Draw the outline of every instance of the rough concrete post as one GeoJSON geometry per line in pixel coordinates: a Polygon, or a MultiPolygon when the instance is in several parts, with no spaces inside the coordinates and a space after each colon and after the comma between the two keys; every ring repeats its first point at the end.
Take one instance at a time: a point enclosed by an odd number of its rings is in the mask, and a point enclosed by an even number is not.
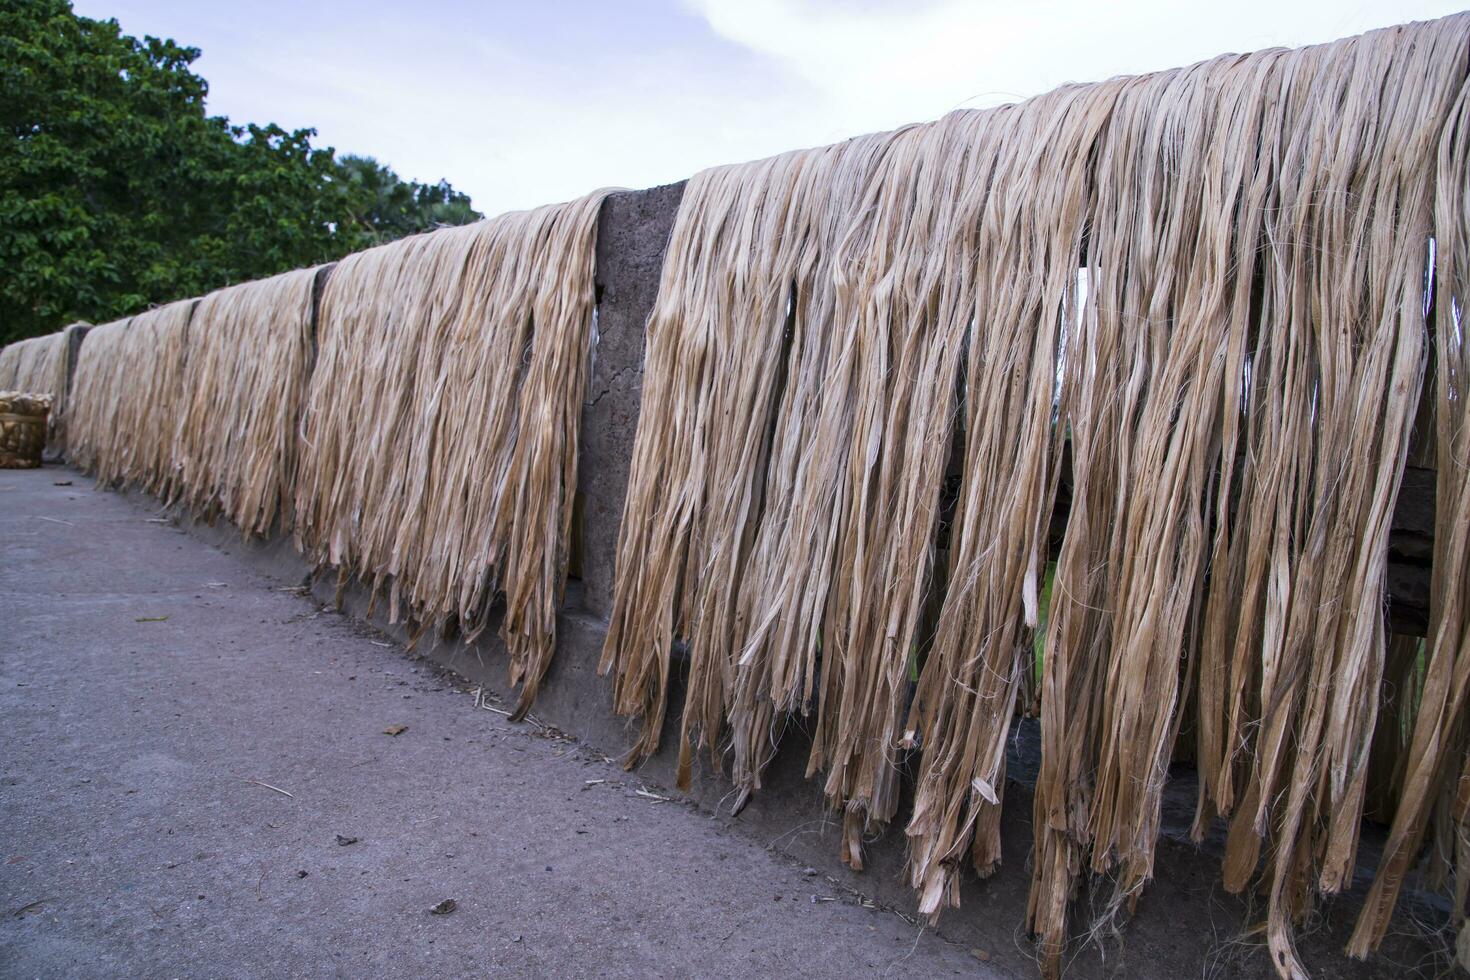
{"type": "Polygon", "coordinates": [[[327,282],[337,263],[333,262],[322,265],[318,268],[313,279],[310,302],[311,304],[310,321],[311,354],[310,365],[314,367],[320,318],[320,307],[323,293],[327,282]]]}
{"type": "Polygon", "coordinates": [[[598,346],[582,415],[579,475],[582,605],[588,614],[605,620],[611,612],[615,555],[642,392],[645,325],[657,293],[664,252],[684,187],[684,182],[646,190],[612,194],[604,201],[599,218],[596,260],[598,346]]]}
{"type": "Polygon", "coordinates": [[[79,358],[81,346],[87,334],[93,329],[92,325],[79,323],[65,327],[65,383],[62,395],[63,402],[70,398],[75,374],[79,358]]]}
{"type": "Polygon", "coordinates": [[[53,406],[53,418],[49,428],[45,459],[58,461],[66,459],[67,441],[66,418],[82,343],[93,326],[83,323],[68,325],[63,331],[63,362],[64,380],[53,406]]]}

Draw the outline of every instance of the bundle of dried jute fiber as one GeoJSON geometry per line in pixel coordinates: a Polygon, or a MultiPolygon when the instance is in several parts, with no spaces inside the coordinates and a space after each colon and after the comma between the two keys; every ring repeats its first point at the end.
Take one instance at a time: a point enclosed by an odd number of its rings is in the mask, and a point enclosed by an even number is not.
{"type": "MultiPolygon", "coordinates": [[[[1412,733],[1397,779],[1401,785],[1387,844],[1348,950],[1362,957],[1376,949],[1386,933],[1398,894],[1422,851],[1431,820],[1437,818],[1439,846],[1431,848],[1432,859],[1453,864],[1456,875],[1454,907],[1457,923],[1462,925],[1470,866],[1470,724],[1466,695],[1470,688],[1470,497],[1470,412],[1466,401],[1470,383],[1470,348],[1464,335],[1465,311],[1470,308],[1470,107],[1470,86],[1461,79],[1455,103],[1437,139],[1433,210],[1434,408],[1434,462],[1437,472],[1435,531],[1427,657],[1412,733]]],[[[1460,59],[1468,57],[1461,39],[1460,59]]]]}
{"type": "MultiPolygon", "coordinates": [[[[64,369],[64,332],[56,333],[17,341],[0,349],[0,390],[56,394],[58,376],[64,369]]],[[[64,387],[64,374],[60,379],[64,387]]]]}
{"type": "Polygon", "coordinates": [[[177,468],[171,489],[171,496],[209,520],[221,513],[247,534],[264,535],[278,527],[278,519],[289,520],[296,466],[298,429],[311,365],[313,292],[319,269],[309,268],[222,289],[203,297],[195,309],[173,450],[177,468]]]}
{"type": "Polygon", "coordinates": [[[68,325],[62,332],[58,361],[49,372],[55,387],[53,391],[53,408],[48,427],[48,446],[59,456],[65,457],[68,453],[68,422],[71,387],[80,351],[80,345],[91,328],[90,323],[78,322],[68,325]]]}
{"type": "MultiPolygon", "coordinates": [[[[1050,113],[956,113],[942,122],[697,175],[686,189],[649,330],[647,381],[619,550],[621,574],[602,666],[616,672],[616,707],[644,719],[634,760],[656,746],[673,639],[687,638],[690,662],[682,749],[687,773],[691,734],[711,743],[719,764],[719,731],[728,725],[741,798],[756,788],[788,714],[808,710],[820,685],[822,706],[809,768],[829,770],[830,799],[847,811],[844,858],[859,865],[863,830],[892,817],[897,799],[894,760],[913,647],[918,640],[939,487],[949,450],[960,361],[979,302],[1000,302],[1011,267],[981,267],[988,293],[980,296],[974,257],[980,214],[1003,205],[986,194],[1011,132],[1050,125],[1054,137],[1069,109],[1063,101],[1050,113]]],[[[1045,352],[1033,395],[1017,394],[1014,409],[1041,432],[1026,456],[1037,490],[1014,521],[1023,575],[1042,561],[1024,553],[1049,511],[1048,466],[1056,326],[1038,340],[1045,352]]],[[[1057,309],[1071,301],[1081,234],[1077,183],[1048,291],[1057,309]]],[[[1015,470],[996,471],[983,497],[1014,489],[1015,470]]],[[[1012,316],[1035,317],[1035,294],[1020,292],[1012,316]]],[[[1006,165],[1039,177],[1039,162],[1018,152],[1006,165]]],[[[1106,116],[1105,103],[1076,125],[1090,134],[1106,116]]],[[[1013,227],[986,243],[997,251],[1016,247],[1013,227]]],[[[1075,139],[1084,162],[1091,136],[1075,139]]],[[[997,339],[1019,324],[996,322],[997,339]]]]}
{"type": "Polygon", "coordinates": [[[976,135],[973,152],[985,159],[983,178],[969,184],[957,204],[964,236],[950,251],[971,258],[975,268],[966,306],[971,321],[965,383],[962,475],[949,544],[950,562],[943,605],[912,705],[904,741],[922,745],[922,758],[909,828],[911,882],[920,893],[920,911],[930,915],[958,902],[958,870],[967,859],[984,876],[1000,862],[999,819],[1005,783],[1005,744],[1023,682],[1032,672],[1050,515],[1063,443],[1054,422],[1059,357],[1077,323],[1077,280],[1091,188],[1090,158],[1123,82],[1055,92],[993,115],[976,135]]]}
{"type": "Polygon", "coordinates": [[[52,409],[51,395],[28,392],[0,390],[0,468],[34,468],[42,465],[42,454],[46,438],[47,419],[52,409]]]}
{"type": "Polygon", "coordinates": [[[182,300],[98,327],[88,333],[79,355],[69,410],[72,461],[106,485],[119,483],[138,487],[154,494],[167,489],[175,475],[174,438],[183,399],[182,380],[193,300],[182,300]]]}
{"type": "Polygon", "coordinates": [[[1071,512],[1053,589],[1042,681],[1042,769],[1036,790],[1036,852],[1029,921],[1042,940],[1043,963],[1055,973],[1066,935],[1067,909],[1080,869],[1113,874],[1114,892],[1101,917],[1108,921],[1132,902],[1151,873],[1161,794],[1176,731],[1180,665],[1191,662],[1191,621],[1221,442],[1228,388],[1243,370],[1247,294],[1260,206],[1240,198],[1256,183],[1254,117],[1270,77],[1259,61],[1263,56],[1223,58],[1187,69],[1130,79],[1119,91],[1095,155],[1087,262],[1088,296],[1063,364],[1059,420],[1070,434],[1074,480],[1071,512]],[[1246,278],[1231,279],[1238,262],[1246,278]]]}
{"type": "MultiPolygon", "coordinates": [[[[909,868],[928,913],[954,901],[957,865],[995,866],[1006,731],[1034,649],[1047,523],[1065,442],[1073,458],[1072,506],[1048,610],[1041,693],[1043,762],[1035,800],[1036,851],[1029,918],[1049,973],[1059,970],[1069,906],[1084,870],[1112,880],[1098,926],[1130,910],[1152,874],[1162,792],[1187,699],[1202,785],[1197,831],[1231,818],[1225,883],[1238,890],[1259,874],[1268,898],[1268,941],[1277,971],[1299,974],[1290,928],[1352,872],[1383,674],[1386,539],[1425,359],[1424,271],[1433,221],[1464,221],[1435,174],[1457,167],[1466,133],[1453,122],[1467,73],[1465,15],[1309,48],[1226,57],[1177,71],[1066,89],[1024,104],[699,175],[686,188],[650,325],[645,390],[619,550],[619,577],[603,667],[614,672],[616,708],[644,719],[634,759],[656,747],[675,643],[688,644],[683,781],[694,740],[732,753],[741,799],[755,787],[789,716],[817,709],[809,771],[825,771],[828,800],[844,810],[843,857],[857,864],[861,835],[894,815],[902,753],[921,751],[909,868]],[[956,410],[962,420],[959,490],[944,569],[931,568],[956,410]]],[[[1464,692],[1430,672],[1412,718],[1420,731],[1464,692]]],[[[1451,718],[1441,743],[1463,765],[1463,723],[1451,718]]],[[[1402,777],[1401,800],[1417,798],[1412,763],[1402,777]]],[[[1458,313],[1440,313],[1440,332],[1458,330],[1458,313]]]]}
{"type": "Polygon", "coordinates": [[[122,373],[111,368],[118,356],[128,320],[122,319],[93,327],[87,336],[79,356],[71,394],[71,462],[84,470],[95,471],[101,458],[111,453],[117,433],[111,423],[119,396],[117,390],[122,380],[122,373]]]}
{"type": "Polygon", "coordinates": [[[735,682],[732,675],[747,639],[775,622],[774,617],[752,617],[750,593],[759,588],[792,605],[792,621],[777,622],[784,664],[754,666],[780,679],[742,674],[746,695],[761,720],[749,723],[736,751],[736,783],[748,794],[766,757],[767,688],[778,683],[782,696],[810,704],[812,666],[826,587],[826,562],[813,556],[831,550],[833,511],[813,507],[787,516],[785,535],[754,538],[761,511],[788,507],[833,493],[844,466],[845,442],[819,430],[818,410],[825,386],[852,357],[851,344],[832,329],[834,293],[827,270],[833,245],[888,138],[884,135],[703,172],[689,182],[669,241],[659,295],[648,326],[644,392],[618,549],[616,593],[601,668],[613,672],[616,709],[641,718],[642,730],[629,764],[655,749],[662,724],[674,635],[693,636],[680,781],[688,779],[692,738],[718,739],[735,682]],[[814,557],[787,561],[793,551],[814,557]]]}
{"type": "MultiPolygon", "coordinates": [[[[1386,648],[1383,618],[1389,520],[1405,460],[1425,359],[1425,271],[1433,220],[1438,146],[1466,81],[1470,17],[1459,16],[1303,50],[1255,56],[1273,60],[1254,186],[1266,188],[1239,213],[1259,216],[1262,261],[1250,281],[1236,268],[1237,309],[1251,309],[1246,370],[1228,372],[1223,404],[1234,409],[1219,434],[1223,471],[1218,484],[1214,537],[1204,565],[1176,572],[1178,586],[1207,571],[1211,595],[1179,614],[1192,616],[1198,653],[1201,799],[1200,829],[1216,811],[1231,817],[1224,876],[1227,889],[1243,890],[1255,875],[1262,846],[1268,847],[1262,878],[1268,897],[1268,942],[1275,967],[1284,974],[1301,974],[1290,929],[1308,913],[1316,894],[1333,895],[1352,882],[1386,648]]],[[[1154,689],[1168,693],[1169,674],[1153,661],[1154,689]]],[[[1160,551],[1155,543],[1143,553],[1156,568],[1160,551]]],[[[1122,592],[1137,603],[1144,592],[1122,592]]]]}
{"type": "Polygon", "coordinates": [[[808,770],[825,772],[828,802],[844,811],[843,860],[861,868],[863,836],[893,818],[898,804],[897,758],[910,676],[916,665],[933,559],[940,489],[951,451],[961,365],[974,312],[974,265],[961,243],[967,238],[966,191],[984,182],[991,162],[980,137],[995,115],[1010,115],[1009,108],[986,113],[961,112],[897,134],[874,174],[856,218],[843,237],[833,267],[839,271],[836,321],[852,325],[855,352],[845,389],[837,392],[852,420],[837,499],[842,502],[833,558],[836,574],[828,597],[817,698],[818,715],[808,770]]]}
{"type": "Polygon", "coordinates": [[[51,395],[26,391],[0,390],[0,398],[4,405],[3,412],[31,415],[43,415],[49,413],[52,407],[52,400],[51,395]]]}
{"type": "Polygon", "coordinates": [[[1262,842],[1267,842],[1268,943],[1278,972],[1301,973],[1290,935],[1317,893],[1332,894],[1351,878],[1384,659],[1383,604],[1388,520],[1402,470],[1423,361],[1423,279],[1434,177],[1434,146],[1465,77],[1466,17],[1290,52],[1262,52],[1133,80],[1119,95],[1098,148],[1088,246],[1088,301],[1063,367],[1059,418],[1072,438],[1073,504],[1052,598],[1042,691],[1043,759],[1036,800],[1037,844],[1031,915],[1052,972],[1058,968],[1068,903],[1081,867],[1112,878],[1103,921],[1132,906],[1152,872],[1162,790],[1178,729],[1181,694],[1197,673],[1202,795],[1198,829],[1234,807],[1224,882],[1239,891],[1255,876],[1262,842]],[[1238,727],[1220,733],[1227,705],[1238,727]]]}
{"type": "MultiPolygon", "coordinates": [[[[781,400],[773,405],[770,452],[762,492],[746,522],[755,526],[749,556],[728,569],[740,589],[734,617],[722,624],[699,615],[700,641],[691,644],[691,666],[705,658],[725,628],[731,629],[732,680],[726,693],[725,710],[740,801],[760,786],[761,772],[774,755],[789,715],[807,715],[818,703],[819,665],[828,659],[820,651],[837,648],[838,636],[826,611],[832,595],[851,589],[838,558],[851,483],[853,454],[863,452],[856,439],[851,393],[871,355],[873,339],[851,328],[858,322],[845,306],[849,280],[867,273],[845,263],[841,246],[860,210],[872,207],[871,188],[876,175],[912,153],[911,129],[868,136],[813,153],[827,166],[812,171],[813,184],[801,191],[810,227],[790,300],[793,313],[790,358],[777,379],[781,400]]],[[[809,773],[824,766],[823,746],[815,743],[807,764],[809,773]]],[[[714,756],[719,757],[712,715],[705,722],[714,756]]],[[[941,383],[934,395],[942,400],[953,393],[941,383]]],[[[845,850],[847,860],[861,862],[857,848],[845,850]]],[[[738,315],[728,329],[741,331],[738,315]]]]}
{"type": "Polygon", "coordinates": [[[529,708],[555,649],[555,612],[565,584],[569,530],[576,483],[580,413],[588,376],[592,331],[596,219],[606,191],[575,200],[413,237],[348,257],[335,267],[320,298],[317,359],[304,408],[294,510],[296,539],[308,557],[387,591],[393,620],[406,612],[421,624],[445,625],[451,618],[471,638],[483,630],[496,592],[505,592],[502,632],[509,651],[511,682],[522,685],[518,714],[529,708]]]}
{"type": "Polygon", "coordinates": [[[59,454],[65,451],[65,420],[67,397],[68,358],[71,347],[71,333],[86,324],[72,324],[63,330],[49,335],[19,341],[0,350],[0,389],[51,395],[52,403],[47,425],[46,443],[49,449],[59,454]]]}

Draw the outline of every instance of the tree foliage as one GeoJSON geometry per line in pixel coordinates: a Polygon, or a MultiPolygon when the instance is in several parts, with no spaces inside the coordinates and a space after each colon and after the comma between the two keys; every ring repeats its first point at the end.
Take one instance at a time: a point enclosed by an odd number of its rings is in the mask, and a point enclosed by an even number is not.
{"type": "Polygon", "coordinates": [[[469,196],[454,190],[446,180],[433,185],[402,181],[394,172],[371,157],[344,155],[338,162],[348,186],[348,198],[354,209],[349,219],[360,234],[373,243],[389,241],[437,225],[462,224],[480,217],[472,208],[469,196]]]}
{"type": "Polygon", "coordinates": [[[444,182],[428,185],[403,180],[369,157],[336,156],[333,149],[312,146],[313,129],[286,131],[275,125],[235,125],[206,111],[207,82],[189,69],[200,51],[162,38],[125,36],[116,21],[97,21],[75,15],[68,0],[0,0],[0,125],[13,136],[0,144],[0,343],[48,332],[75,318],[101,322],[165,301],[323,261],[415,231],[477,219],[468,197],[444,182]]]}

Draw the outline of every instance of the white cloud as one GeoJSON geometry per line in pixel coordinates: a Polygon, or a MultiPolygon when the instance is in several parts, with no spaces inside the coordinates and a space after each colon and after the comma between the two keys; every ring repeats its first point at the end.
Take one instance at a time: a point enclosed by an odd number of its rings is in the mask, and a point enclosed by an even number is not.
{"type": "Polygon", "coordinates": [[[1053,0],[1022,3],[987,0],[939,0],[890,4],[836,0],[683,0],[723,36],[776,59],[786,70],[821,91],[828,113],[853,133],[933,118],[959,106],[982,107],[1031,96],[1071,81],[1090,81],[1187,64],[1226,52],[1320,42],[1407,20],[1440,16],[1457,10],[1457,2],[1387,2],[1348,4],[1333,0],[1281,4],[1278,0],[1234,0],[1230,3],[1184,3],[1144,0],[1124,4],[1053,0]]]}

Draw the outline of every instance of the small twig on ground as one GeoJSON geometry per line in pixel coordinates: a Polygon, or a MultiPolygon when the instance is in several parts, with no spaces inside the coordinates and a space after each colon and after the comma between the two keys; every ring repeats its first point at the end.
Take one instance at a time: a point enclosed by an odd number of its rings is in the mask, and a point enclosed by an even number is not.
{"type": "Polygon", "coordinates": [[[901,965],[914,956],[918,945],[924,933],[924,928],[920,927],[917,932],[913,943],[908,953],[904,956],[892,962],[885,968],[884,975],[886,976],[888,972],[901,965]]]}
{"type": "Polygon", "coordinates": [[[494,712],[509,717],[513,712],[492,706],[489,701],[493,698],[499,700],[492,692],[487,691],[482,687],[476,687],[471,693],[473,694],[475,707],[494,712]]]}
{"type": "Polygon", "coordinates": [[[53,900],[49,897],[39,899],[29,903],[14,910],[9,914],[17,918],[22,917],[27,913],[33,911],[53,900]]]}
{"type": "Polygon", "coordinates": [[[255,779],[245,779],[244,782],[264,787],[288,797],[294,799],[294,795],[286,790],[274,785],[255,779]]]}
{"type": "Polygon", "coordinates": [[[73,522],[37,515],[38,519],[50,522],[74,527],[76,526],[73,522]]]}

